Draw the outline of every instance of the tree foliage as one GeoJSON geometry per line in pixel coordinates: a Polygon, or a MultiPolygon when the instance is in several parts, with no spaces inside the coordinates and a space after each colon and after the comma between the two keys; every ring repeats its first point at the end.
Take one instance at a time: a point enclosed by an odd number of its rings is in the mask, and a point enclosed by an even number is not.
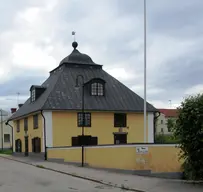
{"type": "Polygon", "coordinates": [[[179,146],[181,150],[180,159],[181,157],[184,161],[183,165],[184,173],[184,174],[187,179],[191,179],[198,180],[198,179],[203,180],[203,94],[201,95],[199,94],[195,96],[191,96],[185,99],[181,104],[180,108],[178,108],[179,114],[179,116],[176,122],[176,125],[173,131],[174,131],[174,137],[179,138],[179,142],[180,142],[179,146]]]}
{"type": "Polygon", "coordinates": [[[167,127],[169,132],[174,128],[175,124],[175,120],[171,118],[170,117],[167,121],[167,127]]]}

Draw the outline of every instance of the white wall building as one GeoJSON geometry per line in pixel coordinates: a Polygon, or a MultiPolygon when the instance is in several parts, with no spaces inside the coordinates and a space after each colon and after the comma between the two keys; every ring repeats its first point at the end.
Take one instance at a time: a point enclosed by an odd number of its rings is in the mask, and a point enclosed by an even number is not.
{"type": "Polygon", "coordinates": [[[169,130],[167,125],[168,119],[173,119],[174,121],[175,122],[178,116],[177,109],[157,109],[160,111],[160,115],[157,120],[156,125],[156,134],[172,134],[171,130],[169,130]]]}
{"type": "MultiPolygon", "coordinates": [[[[11,127],[12,126],[13,128],[12,121],[9,122],[9,123],[11,126],[5,124],[8,119],[12,114],[12,112],[8,112],[4,110],[0,109],[0,150],[4,149],[8,149],[12,147],[13,142],[12,141],[12,131],[13,131],[11,127]]],[[[17,109],[16,108],[12,108],[13,112],[17,109]]]]}

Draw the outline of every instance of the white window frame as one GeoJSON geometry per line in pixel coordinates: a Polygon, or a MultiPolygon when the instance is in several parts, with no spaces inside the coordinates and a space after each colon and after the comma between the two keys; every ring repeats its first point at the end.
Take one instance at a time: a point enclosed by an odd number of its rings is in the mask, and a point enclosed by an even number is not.
{"type": "Polygon", "coordinates": [[[91,95],[94,96],[104,96],[104,85],[103,84],[98,82],[95,82],[91,84],[91,95]]]}
{"type": "Polygon", "coordinates": [[[31,100],[32,102],[35,101],[36,97],[36,92],[34,88],[31,92],[31,100]]]}

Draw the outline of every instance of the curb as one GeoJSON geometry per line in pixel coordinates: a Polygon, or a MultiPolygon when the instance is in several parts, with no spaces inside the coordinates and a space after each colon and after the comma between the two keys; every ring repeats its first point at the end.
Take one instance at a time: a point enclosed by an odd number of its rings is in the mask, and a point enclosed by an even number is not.
{"type": "Polygon", "coordinates": [[[5,156],[0,156],[2,158],[8,159],[9,160],[18,162],[32,166],[36,167],[37,168],[44,169],[59,173],[70,176],[86,180],[101,184],[108,186],[117,188],[128,191],[141,192],[147,192],[142,190],[138,190],[131,188],[125,187],[124,185],[118,186],[116,183],[115,185],[110,183],[105,182],[101,180],[91,179],[93,178],[87,177],[86,177],[78,175],[71,173],[69,173],[53,169],[49,168],[42,166],[44,167],[37,167],[40,165],[30,163],[23,161],[15,159],[10,158],[5,156]]]}

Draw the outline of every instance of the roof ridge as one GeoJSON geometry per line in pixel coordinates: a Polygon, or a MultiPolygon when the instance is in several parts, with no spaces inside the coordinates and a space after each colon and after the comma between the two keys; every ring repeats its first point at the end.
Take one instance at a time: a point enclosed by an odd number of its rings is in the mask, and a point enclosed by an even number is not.
{"type": "MultiPolygon", "coordinates": [[[[63,66],[62,70],[59,71],[60,75],[59,73],[56,81],[53,87],[52,86],[52,91],[54,89],[57,84],[59,79],[61,76],[61,74],[64,69],[64,68],[63,66]]],[[[47,101],[47,100],[51,94],[52,92],[51,90],[49,94],[48,94],[47,98],[44,102],[44,103],[41,108],[41,111],[43,109],[47,101]]]]}

